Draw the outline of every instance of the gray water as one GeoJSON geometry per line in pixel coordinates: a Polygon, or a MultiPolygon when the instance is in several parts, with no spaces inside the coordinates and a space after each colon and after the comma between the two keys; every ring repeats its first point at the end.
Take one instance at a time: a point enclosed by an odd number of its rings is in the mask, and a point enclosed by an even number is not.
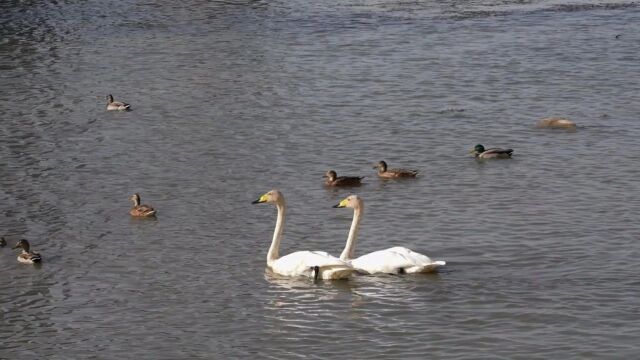
{"type": "Polygon", "coordinates": [[[6,1],[0,5],[0,98],[2,140],[0,144],[0,232],[12,244],[25,237],[44,258],[42,266],[17,264],[15,250],[0,248],[0,359],[130,359],[327,358],[568,359],[636,358],[640,352],[639,241],[640,122],[640,5],[634,1],[495,0],[477,1],[175,1],[6,1]],[[347,281],[314,283],[306,279],[281,279],[264,272],[276,213],[271,205],[251,205],[251,201],[275,187],[287,197],[288,214],[281,254],[299,250],[321,250],[340,255],[353,212],[331,207],[352,192],[360,195],[366,204],[357,255],[399,244],[448,263],[438,274],[405,276],[359,276],[347,281]],[[420,169],[420,178],[410,181],[380,181],[371,166],[383,158],[392,166],[420,169]],[[478,162],[466,152],[476,144],[515,148],[512,160],[478,162]],[[353,189],[324,189],[321,175],[330,168],[342,175],[366,176],[364,186],[353,189]],[[134,191],[159,211],[156,221],[130,219],[128,198],[134,191]],[[551,116],[565,116],[579,123],[575,132],[535,129],[536,120],[551,116]],[[106,112],[105,95],[132,103],[132,112],[106,112]]]}

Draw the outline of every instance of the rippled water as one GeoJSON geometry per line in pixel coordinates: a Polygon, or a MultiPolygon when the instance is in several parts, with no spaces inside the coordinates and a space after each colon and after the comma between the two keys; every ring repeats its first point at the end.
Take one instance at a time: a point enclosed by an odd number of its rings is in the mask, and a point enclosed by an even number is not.
{"type": "Polygon", "coordinates": [[[0,3],[1,210],[0,231],[11,243],[26,237],[45,259],[40,268],[16,263],[16,250],[0,249],[0,359],[137,358],[318,358],[637,358],[640,332],[638,262],[640,256],[638,118],[640,111],[640,9],[635,1],[302,1],[153,2],[125,1],[8,1],[0,3]],[[438,275],[358,277],[348,281],[314,284],[306,279],[280,279],[265,272],[265,259],[275,220],[275,210],[269,205],[253,206],[249,202],[272,188],[282,189],[290,206],[281,253],[316,248],[339,255],[353,214],[331,206],[353,191],[367,202],[357,254],[400,244],[449,263],[438,275]],[[414,181],[379,181],[370,166],[382,159],[393,165],[419,169],[422,175],[414,181]],[[466,153],[475,143],[515,148],[513,160],[478,163],[466,153]],[[366,176],[364,187],[327,191],[320,176],[329,168],[345,175],[366,176]],[[157,220],[140,221],[129,218],[127,197],[135,191],[160,211],[157,220]],[[580,124],[576,132],[536,130],[535,121],[548,116],[567,116],[580,124]],[[105,95],[132,103],[132,113],[105,112],[105,95]]]}

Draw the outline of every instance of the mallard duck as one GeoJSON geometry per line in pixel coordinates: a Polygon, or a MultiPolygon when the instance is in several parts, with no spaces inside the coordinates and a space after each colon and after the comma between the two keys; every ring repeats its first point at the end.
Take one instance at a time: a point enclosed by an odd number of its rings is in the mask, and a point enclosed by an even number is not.
{"type": "Polygon", "coordinates": [[[485,149],[483,145],[479,144],[469,151],[469,152],[474,154],[475,157],[481,159],[493,159],[491,158],[500,159],[506,159],[511,158],[513,150],[509,149],[495,148],[485,149]]]}
{"type": "Polygon", "coordinates": [[[568,119],[564,118],[553,117],[551,118],[546,118],[539,121],[536,126],[539,128],[553,128],[572,129],[576,129],[576,124],[572,121],[568,119]]]}
{"type": "Polygon", "coordinates": [[[113,97],[110,93],[107,97],[108,102],[107,106],[107,110],[110,111],[126,111],[130,110],[130,104],[125,103],[117,101],[116,100],[115,102],[113,97]]]}
{"type": "Polygon", "coordinates": [[[18,261],[22,263],[32,264],[37,263],[41,263],[42,259],[40,254],[32,251],[30,251],[30,245],[28,241],[22,238],[13,248],[14,249],[22,248],[22,251],[17,258],[18,261]]]}
{"type": "Polygon", "coordinates": [[[373,168],[378,170],[377,173],[379,177],[384,178],[398,178],[415,177],[419,174],[417,170],[404,169],[400,168],[390,169],[387,168],[387,163],[384,161],[380,161],[380,162],[373,167],[373,168]]]}
{"type": "Polygon", "coordinates": [[[150,206],[146,205],[141,205],[140,203],[141,199],[139,194],[135,193],[129,198],[134,204],[130,211],[130,215],[137,217],[152,217],[156,215],[156,210],[150,206]]]}
{"type": "Polygon", "coordinates": [[[4,237],[0,237],[0,247],[4,247],[8,244],[7,243],[4,237]]]}
{"type": "Polygon", "coordinates": [[[338,177],[336,171],[330,170],[322,177],[326,178],[325,183],[326,186],[357,186],[361,185],[361,181],[363,177],[346,176],[342,176],[338,177]]]}

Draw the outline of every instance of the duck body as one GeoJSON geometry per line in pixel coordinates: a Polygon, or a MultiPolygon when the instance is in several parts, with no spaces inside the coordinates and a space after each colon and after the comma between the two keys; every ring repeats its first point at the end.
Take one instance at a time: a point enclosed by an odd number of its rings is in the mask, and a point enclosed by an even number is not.
{"type": "Polygon", "coordinates": [[[342,176],[338,177],[336,171],[330,170],[323,176],[326,178],[325,183],[326,186],[334,187],[349,186],[357,186],[361,185],[361,181],[363,177],[346,176],[342,176]]]}
{"type": "Polygon", "coordinates": [[[535,125],[539,128],[550,128],[571,129],[577,128],[575,122],[565,118],[551,117],[553,118],[548,118],[542,119],[535,125]]]}
{"type": "Polygon", "coordinates": [[[129,198],[133,201],[134,205],[130,210],[130,215],[136,217],[153,217],[156,215],[156,211],[153,207],[144,204],[140,204],[140,195],[136,193],[129,198]]]}
{"type": "Polygon", "coordinates": [[[474,153],[474,156],[479,159],[508,159],[512,157],[513,149],[509,149],[495,148],[485,149],[483,145],[477,144],[471,152],[474,153]]]}
{"type": "Polygon", "coordinates": [[[43,260],[40,254],[30,250],[30,245],[28,241],[22,238],[14,247],[14,249],[20,248],[22,249],[21,253],[17,257],[18,262],[29,264],[34,264],[39,263],[43,260]]]}
{"type": "Polygon", "coordinates": [[[385,178],[389,179],[394,178],[412,178],[418,176],[418,171],[409,169],[395,168],[389,169],[385,161],[381,161],[373,168],[377,170],[377,175],[381,178],[385,178]]]}
{"type": "Polygon", "coordinates": [[[130,104],[124,103],[125,102],[114,101],[113,97],[110,93],[107,97],[107,102],[108,100],[107,106],[107,110],[110,111],[129,111],[130,109],[130,104]]]}
{"type": "Polygon", "coordinates": [[[297,277],[302,276],[316,279],[320,278],[326,280],[348,279],[355,270],[351,265],[346,262],[323,251],[297,251],[281,257],[279,255],[279,249],[282,238],[286,209],[284,197],[280,191],[276,190],[272,190],[253,202],[253,204],[264,203],[271,203],[275,205],[277,209],[277,218],[271,245],[268,251],[267,258],[267,267],[276,274],[289,277],[297,277]]]}
{"type": "Polygon", "coordinates": [[[370,253],[349,261],[349,262],[357,271],[369,274],[377,274],[381,273],[390,274],[417,273],[426,273],[436,271],[437,267],[445,265],[446,261],[434,261],[425,255],[413,251],[407,248],[398,246],[370,253]]]}

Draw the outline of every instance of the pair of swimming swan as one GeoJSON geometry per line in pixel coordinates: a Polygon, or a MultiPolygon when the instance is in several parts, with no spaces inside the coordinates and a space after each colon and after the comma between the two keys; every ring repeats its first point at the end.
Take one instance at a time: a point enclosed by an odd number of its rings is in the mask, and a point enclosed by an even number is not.
{"type": "Polygon", "coordinates": [[[272,190],[253,202],[254,204],[261,203],[272,203],[276,206],[278,213],[272,242],[267,255],[267,265],[274,273],[285,276],[306,276],[316,279],[321,278],[326,280],[347,278],[354,272],[360,272],[369,274],[386,273],[391,273],[395,274],[428,272],[433,271],[439,266],[445,265],[445,261],[434,261],[424,255],[412,251],[403,247],[395,247],[378,251],[353,259],[360,223],[364,208],[363,202],[357,195],[351,195],[333,207],[346,207],[354,209],[354,216],[345,248],[339,258],[322,251],[299,251],[280,257],[279,251],[284,225],[286,206],[284,196],[277,190],[272,190]]]}

